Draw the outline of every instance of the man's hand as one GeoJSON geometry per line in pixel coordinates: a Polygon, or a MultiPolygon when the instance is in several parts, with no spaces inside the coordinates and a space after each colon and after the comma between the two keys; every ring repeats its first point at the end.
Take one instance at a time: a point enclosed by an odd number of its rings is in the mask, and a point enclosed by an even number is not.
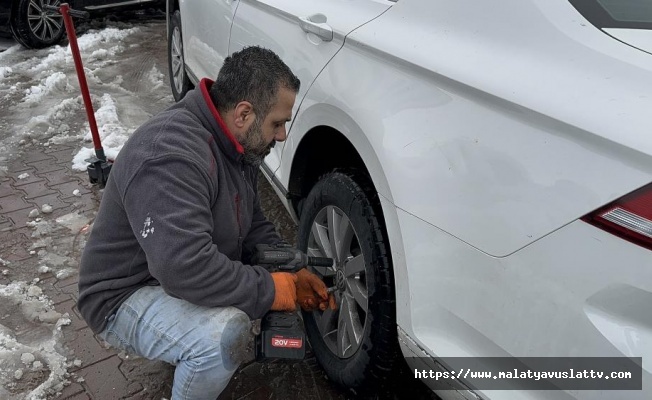
{"type": "Polygon", "coordinates": [[[297,294],[297,290],[295,285],[298,279],[298,278],[295,274],[283,272],[270,273],[274,282],[275,290],[275,295],[271,310],[276,311],[292,311],[296,310],[297,294]]]}
{"type": "Polygon", "coordinates": [[[297,293],[297,300],[299,304],[304,311],[312,311],[318,308],[323,311],[330,307],[334,311],[337,307],[334,295],[327,292],[327,287],[319,277],[304,268],[295,274],[298,278],[296,283],[297,293]]]}

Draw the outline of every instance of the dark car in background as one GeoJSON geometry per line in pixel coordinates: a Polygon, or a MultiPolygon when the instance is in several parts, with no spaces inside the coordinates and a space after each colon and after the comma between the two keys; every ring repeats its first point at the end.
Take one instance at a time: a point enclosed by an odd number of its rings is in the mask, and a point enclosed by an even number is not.
{"type": "Polygon", "coordinates": [[[59,43],[65,34],[65,29],[62,16],[58,13],[46,10],[44,6],[50,5],[58,6],[62,3],[67,2],[72,8],[87,11],[93,13],[122,8],[152,6],[161,2],[157,0],[73,0],[63,2],[59,0],[0,0],[0,36],[12,37],[22,45],[29,48],[44,48],[59,43]]]}

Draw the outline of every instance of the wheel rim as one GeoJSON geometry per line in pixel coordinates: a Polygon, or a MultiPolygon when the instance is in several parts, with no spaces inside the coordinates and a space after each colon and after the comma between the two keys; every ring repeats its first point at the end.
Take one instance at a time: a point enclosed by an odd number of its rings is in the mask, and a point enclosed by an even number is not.
{"type": "Polygon", "coordinates": [[[178,27],[175,27],[173,31],[172,38],[171,54],[172,74],[175,88],[177,93],[181,93],[183,89],[183,85],[185,78],[184,64],[183,55],[183,50],[182,46],[181,33],[178,27]]]}
{"type": "Polygon", "coordinates": [[[329,349],[340,358],[350,358],[360,346],[364,334],[368,310],[368,293],[365,268],[366,263],[360,248],[358,237],[348,216],[340,209],[334,206],[328,206],[320,210],[313,222],[308,242],[308,254],[312,256],[330,257],[335,260],[334,265],[330,267],[314,267],[313,271],[322,278],[328,286],[336,286],[335,296],[338,306],[337,310],[314,311],[313,316],[322,339],[329,349]]]}
{"type": "Polygon", "coordinates": [[[27,17],[30,30],[38,39],[44,42],[48,42],[54,39],[60,34],[63,29],[63,17],[58,13],[51,11],[45,9],[44,5],[59,6],[60,0],[30,0],[28,7],[27,17]]]}

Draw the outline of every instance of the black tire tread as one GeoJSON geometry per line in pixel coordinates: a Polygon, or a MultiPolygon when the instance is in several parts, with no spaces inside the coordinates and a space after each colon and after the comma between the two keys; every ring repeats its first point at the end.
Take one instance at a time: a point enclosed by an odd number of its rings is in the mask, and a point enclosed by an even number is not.
{"type": "Polygon", "coordinates": [[[63,23],[60,32],[48,41],[42,41],[34,35],[29,27],[27,19],[27,13],[29,4],[29,0],[19,0],[17,5],[15,7],[15,13],[12,17],[11,26],[11,30],[15,40],[26,48],[39,49],[51,46],[60,43],[65,33],[65,29],[63,23]]]}
{"type": "MultiPolygon", "coordinates": [[[[188,91],[194,88],[186,72],[184,75],[184,80],[181,92],[177,92],[174,82],[174,79],[172,71],[172,59],[171,55],[172,37],[173,31],[175,27],[178,27],[181,32],[181,15],[179,10],[175,10],[170,17],[170,27],[168,37],[167,49],[168,55],[168,66],[171,90],[175,101],[179,101],[184,98],[188,91]]],[[[183,65],[182,68],[186,68],[183,65]]]]}
{"type": "MultiPolygon", "coordinates": [[[[377,256],[372,262],[376,276],[375,282],[380,283],[369,296],[371,314],[372,295],[377,312],[368,323],[369,340],[364,339],[358,354],[351,357],[354,365],[343,369],[323,343],[313,344],[315,355],[333,381],[350,390],[358,396],[363,396],[376,391],[388,382],[387,378],[395,369],[400,356],[396,326],[396,312],[391,259],[387,252],[385,241],[387,237],[381,216],[380,205],[375,195],[375,191],[362,175],[352,171],[335,171],[322,176],[309,195],[304,205],[302,214],[306,211],[312,211],[330,201],[331,193],[347,191],[353,193],[351,209],[358,207],[361,216],[371,229],[373,253],[377,256]],[[362,348],[371,344],[369,348],[362,348]]],[[[305,230],[306,223],[302,219],[301,227],[305,230]]]]}

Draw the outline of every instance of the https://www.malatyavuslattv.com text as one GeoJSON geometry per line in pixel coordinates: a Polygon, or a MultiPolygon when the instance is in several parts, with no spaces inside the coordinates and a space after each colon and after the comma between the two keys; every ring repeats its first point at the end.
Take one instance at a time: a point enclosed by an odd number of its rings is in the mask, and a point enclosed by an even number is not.
{"type": "Polygon", "coordinates": [[[552,379],[632,379],[632,373],[625,371],[613,371],[609,372],[589,370],[578,371],[571,369],[567,371],[534,371],[530,370],[520,371],[517,369],[510,371],[502,371],[498,372],[488,371],[476,371],[466,368],[454,372],[448,371],[418,370],[414,369],[414,377],[418,379],[434,379],[436,380],[457,379],[529,379],[533,380],[552,379]]]}
{"type": "Polygon", "coordinates": [[[414,369],[414,378],[430,381],[430,386],[436,389],[453,389],[460,385],[478,389],[497,390],[563,390],[567,389],[586,390],[642,390],[641,375],[631,371],[615,370],[582,369],[550,370],[515,369],[507,370],[487,370],[467,368],[459,368],[449,371],[421,369],[414,369]]]}
{"type": "MultiPolygon", "coordinates": [[[[480,389],[494,390],[557,390],[561,389],[584,390],[642,390],[642,357],[637,357],[501,357],[445,357],[437,360],[436,367],[431,369],[414,369],[414,377],[426,381],[430,387],[443,390],[458,388],[462,386],[480,389]]],[[[412,359],[412,365],[430,366],[427,358],[412,359]]]]}

